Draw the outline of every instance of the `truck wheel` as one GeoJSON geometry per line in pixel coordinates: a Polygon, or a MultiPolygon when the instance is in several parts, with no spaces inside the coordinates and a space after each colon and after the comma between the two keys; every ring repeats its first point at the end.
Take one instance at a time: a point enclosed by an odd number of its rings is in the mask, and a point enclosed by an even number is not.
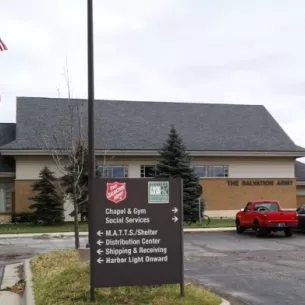
{"type": "Polygon", "coordinates": [[[245,229],[244,227],[240,226],[240,222],[237,218],[236,223],[236,231],[239,235],[240,234],[244,233],[245,229]]]}
{"type": "Polygon", "coordinates": [[[290,228],[286,228],[284,231],[286,237],[291,237],[293,234],[292,229],[290,228]]]}
{"type": "Polygon", "coordinates": [[[258,221],[255,221],[254,223],[254,227],[256,235],[256,237],[259,237],[266,236],[268,232],[265,228],[261,227],[258,221]]]}

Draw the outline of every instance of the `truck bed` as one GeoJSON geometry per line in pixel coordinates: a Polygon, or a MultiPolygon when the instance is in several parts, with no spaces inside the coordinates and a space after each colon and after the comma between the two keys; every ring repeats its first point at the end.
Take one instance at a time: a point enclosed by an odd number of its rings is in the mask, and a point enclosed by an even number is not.
{"type": "Polygon", "coordinates": [[[257,217],[262,221],[261,226],[274,227],[274,226],[279,227],[291,226],[289,225],[292,224],[297,224],[298,220],[298,218],[296,212],[292,211],[280,211],[276,212],[270,211],[266,211],[268,212],[255,212],[258,214],[262,214],[257,217]]]}

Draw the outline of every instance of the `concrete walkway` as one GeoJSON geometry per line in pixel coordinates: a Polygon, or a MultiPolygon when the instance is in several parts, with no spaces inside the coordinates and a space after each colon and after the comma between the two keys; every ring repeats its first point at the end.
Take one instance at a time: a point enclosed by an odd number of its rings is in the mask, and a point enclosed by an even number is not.
{"type": "MultiPolygon", "coordinates": [[[[74,236],[74,232],[54,232],[52,233],[30,233],[10,234],[0,234],[0,239],[16,238],[27,237],[39,237],[43,236],[50,237],[55,237],[74,236]]],[[[184,229],[184,233],[203,233],[220,232],[233,231],[236,229],[233,227],[224,227],[222,228],[186,228],[184,229]]],[[[82,236],[88,236],[88,232],[80,232],[79,235],[82,236]]]]}
{"type": "Polygon", "coordinates": [[[7,291],[0,291],[0,304],[6,305],[20,305],[22,301],[21,297],[17,294],[7,291]]]}
{"type": "MultiPolygon", "coordinates": [[[[14,286],[19,281],[18,268],[20,266],[24,264],[10,264],[12,265],[7,265],[5,266],[3,279],[1,285],[1,290],[6,290],[9,288],[14,286]]],[[[8,291],[0,291],[0,304],[6,305],[20,305],[22,300],[21,296],[15,293],[8,291]]]]}

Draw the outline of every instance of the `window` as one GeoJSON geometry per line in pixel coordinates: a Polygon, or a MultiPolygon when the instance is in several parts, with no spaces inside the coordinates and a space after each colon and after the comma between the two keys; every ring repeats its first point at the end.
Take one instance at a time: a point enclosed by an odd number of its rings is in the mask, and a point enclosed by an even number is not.
{"type": "Polygon", "coordinates": [[[254,210],[257,211],[279,211],[279,205],[277,203],[273,202],[263,202],[255,204],[254,210]]]}
{"type": "Polygon", "coordinates": [[[0,186],[0,213],[5,213],[6,211],[6,190],[5,188],[0,186]]]}
{"type": "Polygon", "coordinates": [[[203,165],[201,166],[193,166],[193,167],[195,170],[196,175],[200,178],[209,178],[224,177],[228,177],[228,166],[226,165],[203,165]]]}
{"type": "Polygon", "coordinates": [[[141,165],[141,178],[152,178],[156,176],[156,165],[141,165]]]}
{"type": "Polygon", "coordinates": [[[246,212],[250,211],[251,205],[251,203],[248,203],[245,208],[244,211],[246,212]]]}
{"type": "Polygon", "coordinates": [[[128,166],[122,165],[107,165],[103,166],[98,166],[98,170],[101,178],[124,178],[128,177],[128,166]]]}
{"type": "Polygon", "coordinates": [[[296,210],[298,214],[305,214],[305,207],[300,207],[296,210]]]}
{"type": "Polygon", "coordinates": [[[12,202],[12,196],[14,183],[0,183],[0,213],[9,213],[11,212],[12,202]]]}

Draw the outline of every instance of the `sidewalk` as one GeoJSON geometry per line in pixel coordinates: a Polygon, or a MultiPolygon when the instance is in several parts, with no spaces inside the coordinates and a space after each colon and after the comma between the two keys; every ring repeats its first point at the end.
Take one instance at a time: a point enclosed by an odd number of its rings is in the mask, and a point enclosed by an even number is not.
{"type": "Polygon", "coordinates": [[[16,293],[8,291],[5,291],[9,288],[13,287],[19,281],[18,268],[18,267],[23,265],[23,263],[19,263],[17,264],[13,264],[7,265],[5,266],[3,279],[0,287],[1,291],[0,292],[0,304],[6,305],[18,305],[22,304],[22,300],[21,296],[16,293]]]}
{"type": "MultiPolygon", "coordinates": [[[[51,237],[70,236],[74,236],[74,232],[55,232],[51,233],[30,233],[10,234],[0,234],[0,239],[9,239],[13,238],[30,237],[37,237],[42,236],[51,237]]],[[[184,229],[184,233],[203,233],[220,232],[224,232],[237,230],[233,227],[223,227],[221,228],[186,228],[184,229]]],[[[82,237],[86,237],[88,236],[88,232],[81,232],[78,234],[82,237]]]]}

